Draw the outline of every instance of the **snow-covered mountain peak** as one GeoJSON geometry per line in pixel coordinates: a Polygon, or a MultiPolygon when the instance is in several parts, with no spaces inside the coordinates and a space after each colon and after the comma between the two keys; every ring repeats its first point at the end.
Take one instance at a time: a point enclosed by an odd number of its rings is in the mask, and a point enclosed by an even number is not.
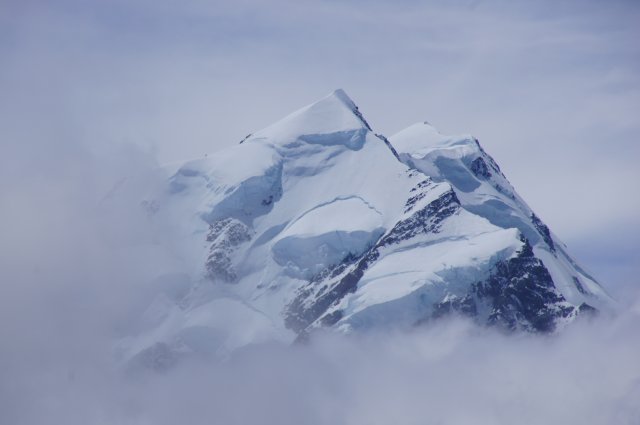
{"type": "Polygon", "coordinates": [[[335,90],[329,95],[326,97],[334,97],[338,99],[343,102],[346,106],[353,110],[358,108],[357,107],[355,103],[348,95],[344,90],[339,88],[335,90]]]}
{"type": "Polygon", "coordinates": [[[355,104],[342,89],[338,89],[320,100],[304,107],[294,112],[277,122],[253,134],[242,142],[258,142],[268,140],[273,143],[286,144],[298,141],[303,141],[314,144],[327,144],[332,145],[343,144],[356,149],[364,142],[363,137],[365,133],[371,129],[355,104]]]}
{"type": "Polygon", "coordinates": [[[122,344],[123,358],[157,365],[188,353],[224,354],[249,343],[274,339],[291,341],[323,326],[347,332],[384,327],[411,327],[453,313],[466,315],[483,324],[548,333],[585,312],[606,310],[611,300],[597,282],[571,258],[563,245],[518,195],[496,163],[472,136],[444,136],[428,123],[418,123],[393,136],[390,141],[373,133],[353,101],[340,89],[294,113],[227,149],[183,165],[166,181],[159,181],[159,189],[142,203],[158,226],[158,239],[171,230],[180,236],[171,240],[171,250],[179,253],[183,264],[183,291],[159,294],[145,317],[146,331],[122,344]]]}

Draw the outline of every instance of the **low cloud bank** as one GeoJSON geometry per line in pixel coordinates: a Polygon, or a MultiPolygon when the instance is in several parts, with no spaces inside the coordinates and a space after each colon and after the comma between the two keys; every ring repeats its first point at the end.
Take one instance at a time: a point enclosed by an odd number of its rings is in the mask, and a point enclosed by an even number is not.
{"type": "Polygon", "coordinates": [[[164,374],[145,373],[127,377],[114,368],[104,353],[81,350],[86,337],[81,335],[41,349],[54,357],[41,362],[32,359],[34,353],[29,353],[3,375],[2,423],[133,424],[249,424],[546,424],[550,423],[585,424],[636,424],[640,418],[640,366],[637,361],[640,349],[637,333],[640,317],[637,309],[613,320],[579,324],[558,337],[505,336],[456,320],[435,327],[402,334],[369,335],[365,337],[323,335],[304,346],[263,345],[248,347],[224,362],[201,360],[188,361],[164,374]]]}

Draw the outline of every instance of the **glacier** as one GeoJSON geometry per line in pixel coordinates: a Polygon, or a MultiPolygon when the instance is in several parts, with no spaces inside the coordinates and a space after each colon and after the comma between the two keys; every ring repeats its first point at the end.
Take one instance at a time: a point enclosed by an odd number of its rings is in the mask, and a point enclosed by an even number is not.
{"type": "Polygon", "coordinates": [[[157,369],[168,368],[183,356],[226,356],[242,346],[272,340],[288,343],[305,338],[317,329],[332,329],[338,332],[365,332],[370,329],[407,328],[433,322],[451,313],[466,316],[480,324],[495,326],[507,331],[556,332],[578,317],[612,309],[615,303],[599,283],[568,254],[566,247],[518,195],[497,164],[472,135],[444,136],[428,123],[418,123],[388,138],[374,132],[354,102],[340,89],[244,139],[239,144],[199,159],[165,167],[165,176],[152,183],[140,201],[158,235],[168,231],[165,223],[171,223],[172,240],[159,237],[157,243],[168,243],[184,265],[182,274],[168,274],[160,268],[158,279],[180,279],[181,291],[162,290],[155,294],[140,317],[140,325],[117,345],[119,355],[126,364],[141,364],[157,369]]]}

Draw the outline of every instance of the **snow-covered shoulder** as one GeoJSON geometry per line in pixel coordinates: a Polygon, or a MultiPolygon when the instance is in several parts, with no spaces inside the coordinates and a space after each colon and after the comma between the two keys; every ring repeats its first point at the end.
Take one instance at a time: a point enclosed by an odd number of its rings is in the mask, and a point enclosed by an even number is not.
{"type": "Polygon", "coordinates": [[[497,163],[480,145],[477,139],[471,136],[444,136],[427,123],[418,123],[391,137],[391,142],[398,151],[401,160],[409,166],[439,181],[446,181],[452,185],[463,208],[470,212],[486,219],[495,226],[506,229],[517,228],[533,247],[538,258],[542,259],[555,285],[565,298],[574,305],[579,305],[583,302],[602,309],[604,304],[610,303],[610,299],[593,279],[583,272],[581,267],[560,247],[564,246],[518,194],[501,170],[497,163]]]}
{"type": "Polygon", "coordinates": [[[400,153],[405,153],[413,157],[422,158],[435,149],[442,149],[459,147],[468,145],[472,149],[478,149],[475,145],[475,139],[470,135],[449,136],[441,133],[434,127],[426,121],[414,124],[397,133],[390,138],[395,149],[400,153]]]}

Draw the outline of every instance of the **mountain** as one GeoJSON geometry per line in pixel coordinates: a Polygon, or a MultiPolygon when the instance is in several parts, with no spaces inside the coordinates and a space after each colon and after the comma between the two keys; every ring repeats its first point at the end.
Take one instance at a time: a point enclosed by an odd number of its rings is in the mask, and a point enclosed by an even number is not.
{"type": "Polygon", "coordinates": [[[514,331],[553,332],[581,315],[611,308],[612,301],[600,285],[569,256],[564,245],[516,193],[498,166],[473,136],[444,137],[427,123],[414,124],[389,139],[374,133],[354,102],[340,89],[323,99],[297,111],[226,150],[179,165],[167,178],[159,181],[142,202],[152,223],[157,223],[158,244],[164,243],[162,235],[170,231],[172,249],[181,260],[186,274],[158,273],[159,290],[142,316],[134,333],[120,343],[119,350],[124,360],[165,369],[183,355],[223,355],[248,344],[270,340],[293,341],[318,328],[332,328],[341,332],[416,326],[450,314],[466,315],[479,323],[514,331]]]}

